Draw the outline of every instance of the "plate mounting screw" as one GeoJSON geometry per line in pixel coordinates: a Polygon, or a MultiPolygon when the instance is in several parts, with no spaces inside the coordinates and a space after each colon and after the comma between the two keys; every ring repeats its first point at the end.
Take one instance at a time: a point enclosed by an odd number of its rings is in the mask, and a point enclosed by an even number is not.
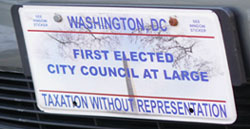
{"type": "Polygon", "coordinates": [[[59,23],[60,22],[63,20],[62,16],[59,14],[55,13],[54,18],[53,16],[54,21],[59,23]]]}
{"type": "Polygon", "coordinates": [[[178,20],[174,17],[170,17],[169,22],[170,25],[173,26],[177,26],[178,24],[178,20]]]}

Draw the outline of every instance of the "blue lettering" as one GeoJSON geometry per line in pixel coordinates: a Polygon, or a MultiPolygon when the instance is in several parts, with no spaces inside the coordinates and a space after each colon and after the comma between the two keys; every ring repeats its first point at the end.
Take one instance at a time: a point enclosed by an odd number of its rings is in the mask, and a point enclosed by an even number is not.
{"type": "Polygon", "coordinates": [[[115,106],[118,111],[121,111],[122,107],[122,106],[121,102],[119,98],[115,98],[115,106]]]}
{"type": "Polygon", "coordinates": [[[95,57],[95,59],[100,60],[101,58],[101,56],[100,51],[96,50],[94,51],[95,57]]]}
{"type": "Polygon", "coordinates": [[[112,30],[111,19],[109,16],[108,19],[105,17],[104,18],[105,29],[108,29],[112,30]]]}
{"type": "Polygon", "coordinates": [[[79,55],[79,49],[73,49],[73,54],[75,59],[77,59],[77,55],[79,55]]]}
{"type": "Polygon", "coordinates": [[[72,96],[70,95],[65,95],[65,96],[67,99],[68,106],[71,107],[71,103],[70,98],[72,98],[72,96]]]}
{"type": "Polygon", "coordinates": [[[63,95],[61,95],[61,106],[62,108],[65,104],[65,107],[67,107],[67,105],[63,95]]]}
{"type": "Polygon", "coordinates": [[[150,106],[149,104],[149,100],[144,100],[145,108],[146,112],[150,113],[152,111],[149,110],[150,106]]]}
{"type": "Polygon", "coordinates": [[[187,80],[191,80],[189,78],[189,73],[186,71],[181,71],[182,80],[185,80],[186,77],[187,80]]]}
{"type": "Polygon", "coordinates": [[[100,101],[99,97],[95,98],[97,97],[91,97],[90,95],[89,99],[90,97],[91,106],[92,104],[93,109],[99,109],[100,105],[100,101]]]}
{"type": "Polygon", "coordinates": [[[113,109],[112,110],[114,110],[115,109],[113,99],[112,97],[110,101],[108,97],[107,101],[108,99],[109,110],[111,110],[111,109],[111,105],[113,109]]]}
{"type": "Polygon", "coordinates": [[[149,52],[147,53],[150,57],[151,62],[155,61],[153,60],[153,56],[156,54],[152,52],[149,52]]]}
{"type": "Polygon", "coordinates": [[[175,60],[174,59],[173,55],[169,53],[165,53],[166,62],[171,63],[175,60]]]}
{"type": "Polygon", "coordinates": [[[149,71],[153,72],[154,78],[155,79],[157,79],[157,74],[159,70],[157,69],[152,69],[149,71]]]}
{"type": "Polygon", "coordinates": [[[98,73],[96,67],[92,66],[90,66],[89,69],[90,74],[94,76],[97,76],[98,73]]]}
{"type": "Polygon", "coordinates": [[[96,25],[99,25],[99,30],[101,27],[101,23],[100,25],[99,17],[97,17],[97,21],[95,21],[95,17],[93,17],[92,20],[93,20],[94,28],[96,29],[97,28],[96,25]]]}
{"type": "Polygon", "coordinates": [[[55,67],[53,66],[55,65],[49,64],[47,68],[48,68],[48,71],[52,74],[56,73],[55,72],[55,70],[51,70],[55,67]]]}
{"type": "Polygon", "coordinates": [[[92,18],[88,16],[85,18],[86,22],[87,24],[88,22],[87,27],[88,29],[92,29],[93,27],[91,19],[92,18]]]}
{"type": "Polygon", "coordinates": [[[136,20],[138,30],[145,30],[144,25],[143,19],[141,17],[140,21],[137,17],[136,20]]]}
{"type": "Polygon", "coordinates": [[[85,66],[81,66],[81,73],[84,75],[88,75],[89,73],[88,72],[84,72],[84,69],[89,69],[85,66]]]}
{"type": "Polygon", "coordinates": [[[213,104],[212,107],[212,111],[214,116],[217,117],[219,116],[219,109],[217,105],[215,104],[213,104]]]}
{"type": "Polygon", "coordinates": [[[195,107],[196,103],[193,102],[189,103],[193,106],[192,107],[194,115],[196,115],[196,111],[195,107]]]}
{"type": "Polygon", "coordinates": [[[169,103],[169,101],[164,101],[165,111],[167,114],[171,114],[171,112],[167,110],[170,108],[169,103]]]}
{"type": "Polygon", "coordinates": [[[141,57],[146,55],[146,53],[142,52],[141,52],[140,51],[139,56],[140,61],[144,62],[148,60],[146,58],[144,57],[145,58],[141,57]]]}
{"type": "Polygon", "coordinates": [[[151,112],[154,113],[154,109],[156,108],[156,102],[153,100],[150,101],[151,107],[151,112]]]}
{"type": "Polygon", "coordinates": [[[199,79],[199,77],[198,72],[193,71],[192,73],[191,71],[191,77],[193,81],[198,81],[199,79]]]}
{"type": "Polygon", "coordinates": [[[202,104],[205,110],[205,115],[207,116],[208,115],[207,112],[207,105],[209,104],[206,103],[204,103],[202,104]]]}
{"type": "Polygon", "coordinates": [[[171,79],[175,80],[176,79],[181,80],[181,79],[177,71],[175,69],[173,72],[173,78],[171,79]]]}
{"type": "Polygon", "coordinates": [[[47,102],[46,98],[47,94],[43,93],[42,94],[43,98],[44,97],[45,106],[47,106],[47,102]]]}
{"type": "Polygon", "coordinates": [[[182,112],[183,110],[182,111],[183,108],[181,104],[183,103],[181,102],[177,102],[177,106],[179,114],[180,115],[184,115],[184,112],[182,112]]]}
{"type": "Polygon", "coordinates": [[[108,58],[107,53],[108,55],[109,51],[105,50],[100,51],[104,54],[105,60],[109,59],[108,58]]]}
{"type": "Polygon", "coordinates": [[[125,22],[126,18],[125,17],[121,17],[120,20],[122,21],[123,25],[123,29],[126,30],[126,26],[125,22]]]}
{"type": "Polygon", "coordinates": [[[131,61],[138,61],[137,56],[137,52],[130,52],[131,61]]]}
{"type": "Polygon", "coordinates": [[[166,80],[171,80],[172,78],[167,76],[167,72],[168,71],[164,70],[163,69],[164,77],[166,80]]]}
{"type": "Polygon", "coordinates": [[[57,94],[52,95],[54,96],[55,101],[55,105],[53,106],[57,106],[57,104],[60,108],[61,106],[58,100],[59,95],[57,94]]]}
{"type": "Polygon", "coordinates": [[[200,72],[202,82],[203,81],[208,81],[208,77],[207,72],[200,72]]]}
{"type": "Polygon", "coordinates": [[[156,53],[157,61],[160,62],[164,62],[163,55],[163,53],[156,53]]]}
{"type": "Polygon", "coordinates": [[[123,98],[122,100],[122,106],[124,110],[124,111],[128,112],[129,109],[128,100],[126,100],[126,104],[124,104],[123,98]],[[125,105],[126,105],[126,106],[125,107],[125,105]]]}
{"type": "Polygon", "coordinates": [[[160,27],[162,31],[167,31],[167,27],[165,25],[165,27],[163,26],[167,23],[166,22],[164,19],[160,19],[159,21],[160,27]]]}
{"type": "Polygon", "coordinates": [[[137,99],[137,101],[139,112],[145,112],[144,108],[143,107],[143,101],[141,99],[137,99]]]}
{"type": "Polygon", "coordinates": [[[191,113],[189,109],[190,109],[190,107],[189,103],[187,104],[188,103],[184,103],[184,107],[185,115],[187,115],[187,112],[190,116],[191,114],[191,113]]]}
{"type": "Polygon", "coordinates": [[[98,67],[100,75],[104,77],[107,76],[107,72],[106,68],[103,68],[103,71],[101,67],[98,67]]]}
{"type": "Polygon", "coordinates": [[[204,116],[204,114],[202,110],[201,104],[199,103],[198,102],[197,109],[197,114],[199,117],[199,114],[203,114],[201,115],[204,116]]]}
{"type": "Polygon", "coordinates": [[[145,69],[144,72],[143,78],[145,79],[146,78],[152,79],[152,78],[148,69],[145,69]]]}
{"type": "Polygon", "coordinates": [[[71,28],[79,28],[78,25],[77,21],[78,23],[77,18],[75,15],[75,19],[72,15],[71,17],[67,16],[67,18],[71,28]]]}
{"type": "Polygon", "coordinates": [[[79,17],[79,28],[83,28],[82,27],[86,28],[82,17],[79,17]]]}
{"type": "Polygon", "coordinates": [[[75,104],[73,107],[77,106],[75,107],[80,108],[81,108],[81,104],[80,97],[78,96],[74,96],[74,100],[75,104]]]}
{"type": "Polygon", "coordinates": [[[102,101],[103,99],[105,110],[107,110],[106,101],[107,98],[105,97],[101,97],[102,101]]]}
{"type": "Polygon", "coordinates": [[[123,68],[118,68],[118,75],[121,77],[126,77],[125,69],[123,68]]]}
{"type": "Polygon", "coordinates": [[[220,109],[221,117],[223,117],[223,114],[226,119],[227,117],[226,107],[223,103],[223,108],[222,105],[219,105],[220,109]]]}
{"type": "Polygon", "coordinates": [[[86,55],[86,59],[89,59],[89,56],[92,60],[93,59],[92,52],[91,50],[85,50],[85,55],[86,53],[85,57],[86,55]]]}
{"type": "Polygon", "coordinates": [[[176,103],[173,101],[172,100],[170,104],[172,109],[173,110],[171,110],[173,114],[177,114],[176,103]]]}
{"type": "MultiPolygon", "coordinates": [[[[135,69],[131,68],[131,73],[133,78],[139,78],[139,75],[136,75],[134,70],[135,69]]],[[[129,70],[128,71],[129,73],[129,70]]]]}
{"type": "Polygon", "coordinates": [[[114,66],[113,69],[109,67],[108,68],[108,72],[109,76],[112,76],[117,77],[117,75],[116,68],[114,66]]]}
{"type": "Polygon", "coordinates": [[[128,26],[130,29],[131,30],[135,30],[136,28],[136,24],[133,18],[128,18],[128,22],[127,20],[128,24],[128,26]],[[132,24],[132,25],[131,26],[131,24],[132,24]]]}
{"type": "Polygon", "coordinates": [[[123,60],[121,59],[121,55],[120,51],[114,51],[114,56],[115,60],[123,60]]]}
{"type": "Polygon", "coordinates": [[[50,94],[48,96],[48,106],[52,105],[53,107],[54,105],[53,100],[50,94]]]}
{"type": "Polygon", "coordinates": [[[151,18],[151,27],[153,31],[158,31],[159,27],[157,20],[153,18],[151,18]]]}
{"type": "Polygon", "coordinates": [[[119,19],[117,17],[114,17],[112,20],[113,27],[117,30],[121,29],[120,28],[120,26],[119,19]]]}
{"type": "Polygon", "coordinates": [[[123,60],[128,61],[130,61],[130,59],[126,57],[126,54],[123,50],[122,53],[123,60]]]}
{"type": "Polygon", "coordinates": [[[157,99],[158,112],[158,113],[162,113],[160,112],[165,113],[163,109],[163,105],[162,101],[158,100],[157,99]]]}

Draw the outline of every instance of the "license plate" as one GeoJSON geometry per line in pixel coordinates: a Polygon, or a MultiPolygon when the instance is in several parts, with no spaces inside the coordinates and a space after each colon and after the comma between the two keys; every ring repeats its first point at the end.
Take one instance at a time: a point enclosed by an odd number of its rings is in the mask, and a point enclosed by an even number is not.
{"type": "Polygon", "coordinates": [[[37,104],[40,110],[50,113],[99,116],[146,119],[227,124],[234,123],[236,117],[236,111],[228,63],[224,43],[223,35],[220,21],[217,14],[213,10],[205,9],[144,8],[128,7],[97,7],[75,6],[46,6],[24,5],[18,11],[23,32],[27,54],[35,89],[37,104]]]}

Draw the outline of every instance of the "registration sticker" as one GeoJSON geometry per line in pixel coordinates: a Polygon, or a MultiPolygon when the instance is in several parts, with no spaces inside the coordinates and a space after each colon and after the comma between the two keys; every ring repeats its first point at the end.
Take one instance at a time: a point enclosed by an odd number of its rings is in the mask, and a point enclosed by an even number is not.
{"type": "Polygon", "coordinates": [[[44,6],[26,5],[19,8],[20,21],[23,32],[28,59],[34,84],[37,103],[38,107],[44,112],[66,114],[101,116],[146,119],[211,123],[228,124],[233,123],[236,119],[236,112],[231,80],[221,25],[218,15],[212,10],[206,9],[183,9],[116,7],[58,6],[44,6]]]}

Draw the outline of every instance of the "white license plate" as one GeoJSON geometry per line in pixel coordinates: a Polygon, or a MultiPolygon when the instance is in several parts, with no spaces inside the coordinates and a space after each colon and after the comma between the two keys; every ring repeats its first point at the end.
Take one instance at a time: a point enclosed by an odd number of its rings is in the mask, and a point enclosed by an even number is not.
{"type": "Polygon", "coordinates": [[[19,13],[35,90],[38,107],[44,112],[66,114],[102,116],[147,119],[183,121],[226,124],[233,123],[236,118],[236,112],[230,76],[220,22],[216,13],[211,10],[185,9],[143,8],[111,7],[53,6],[37,6],[27,5],[19,8],[19,13]]]}

